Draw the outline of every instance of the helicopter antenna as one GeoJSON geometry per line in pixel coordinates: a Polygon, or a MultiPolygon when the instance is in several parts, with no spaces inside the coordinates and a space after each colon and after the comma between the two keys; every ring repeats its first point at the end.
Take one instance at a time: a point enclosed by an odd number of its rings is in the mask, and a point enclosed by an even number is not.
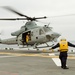
{"type": "Polygon", "coordinates": [[[49,27],[50,23],[49,22],[47,26],[49,27]]]}

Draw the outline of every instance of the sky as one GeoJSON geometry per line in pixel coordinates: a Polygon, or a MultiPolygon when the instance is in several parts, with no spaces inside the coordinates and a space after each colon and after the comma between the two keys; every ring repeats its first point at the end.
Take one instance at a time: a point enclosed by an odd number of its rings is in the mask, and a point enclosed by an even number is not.
{"type": "MultiPolygon", "coordinates": [[[[20,17],[20,16],[2,8],[2,6],[7,6],[11,7],[20,12],[28,16],[32,17],[36,17],[47,16],[47,19],[41,20],[39,21],[43,23],[37,24],[42,26],[49,23],[51,24],[48,26],[53,27],[53,31],[57,32],[57,33],[61,34],[61,37],[63,37],[67,39],[68,40],[75,40],[75,0],[0,0],[0,18],[9,18],[18,17],[16,18],[20,17]]],[[[3,39],[10,38],[14,36],[11,36],[11,32],[13,32],[20,29],[20,27],[24,25],[26,21],[0,21],[0,34],[1,32],[0,38],[3,39]]]]}

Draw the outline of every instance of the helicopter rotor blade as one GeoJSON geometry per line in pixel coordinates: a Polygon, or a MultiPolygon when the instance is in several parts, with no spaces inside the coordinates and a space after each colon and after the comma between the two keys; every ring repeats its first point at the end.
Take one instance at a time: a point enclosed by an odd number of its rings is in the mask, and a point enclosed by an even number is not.
{"type": "Polygon", "coordinates": [[[37,19],[43,19],[47,18],[45,15],[44,17],[40,17],[34,18],[36,17],[31,18],[31,21],[37,21],[37,19]]]}
{"type": "Polygon", "coordinates": [[[20,16],[25,17],[26,17],[27,20],[35,21],[37,19],[41,19],[48,18],[46,16],[42,17],[36,17],[38,18],[33,17],[30,17],[21,13],[14,9],[8,6],[3,6],[2,8],[6,9],[14,13],[15,13],[20,16]]]}
{"type": "Polygon", "coordinates": [[[43,17],[36,17],[38,18],[32,17],[35,19],[44,19],[48,17],[45,16],[43,17]]]}
{"type": "Polygon", "coordinates": [[[10,11],[19,15],[19,16],[23,16],[24,17],[29,18],[29,17],[19,12],[12,8],[8,6],[4,6],[2,7],[10,11]]]}
{"type": "Polygon", "coordinates": [[[0,18],[0,20],[28,20],[25,18],[0,18]]]}
{"type": "Polygon", "coordinates": [[[0,18],[0,20],[28,20],[35,21],[33,20],[37,21],[37,19],[42,19],[46,17],[44,17],[34,18],[34,17],[30,19],[24,18],[0,18]]]}
{"type": "Polygon", "coordinates": [[[59,17],[70,16],[75,16],[75,14],[64,14],[66,15],[62,15],[52,16],[47,17],[49,18],[54,18],[59,17]]]}

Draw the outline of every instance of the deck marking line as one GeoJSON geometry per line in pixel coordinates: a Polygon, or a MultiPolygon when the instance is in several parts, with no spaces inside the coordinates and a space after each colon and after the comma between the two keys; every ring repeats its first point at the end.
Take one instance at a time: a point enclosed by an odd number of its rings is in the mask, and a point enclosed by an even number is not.
{"type": "Polygon", "coordinates": [[[49,56],[55,56],[55,54],[53,53],[49,53],[49,56]]]}
{"type": "MultiPolygon", "coordinates": [[[[57,66],[61,66],[61,63],[59,58],[52,58],[52,59],[57,66]]],[[[55,54],[53,53],[49,53],[49,56],[55,56],[55,54]]]]}
{"type": "Polygon", "coordinates": [[[52,59],[57,66],[61,66],[61,62],[59,58],[52,58],[52,59]]]}
{"type": "Polygon", "coordinates": [[[0,58],[11,57],[16,57],[14,56],[0,56],[0,58]]]}

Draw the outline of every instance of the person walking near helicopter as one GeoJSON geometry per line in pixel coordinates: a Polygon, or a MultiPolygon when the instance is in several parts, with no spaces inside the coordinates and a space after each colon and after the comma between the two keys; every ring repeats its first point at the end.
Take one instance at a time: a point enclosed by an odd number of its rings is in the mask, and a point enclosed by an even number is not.
{"type": "Polygon", "coordinates": [[[65,69],[69,69],[66,65],[67,59],[68,53],[67,55],[68,50],[68,46],[73,47],[75,47],[75,45],[69,42],[65,39],[61,39],[59,43],[58,43],[49,50],[54,49],[58,47],[59,47],[59,53],[60,51],[59,58],[61,62],[61,68],[65,69]]]}

